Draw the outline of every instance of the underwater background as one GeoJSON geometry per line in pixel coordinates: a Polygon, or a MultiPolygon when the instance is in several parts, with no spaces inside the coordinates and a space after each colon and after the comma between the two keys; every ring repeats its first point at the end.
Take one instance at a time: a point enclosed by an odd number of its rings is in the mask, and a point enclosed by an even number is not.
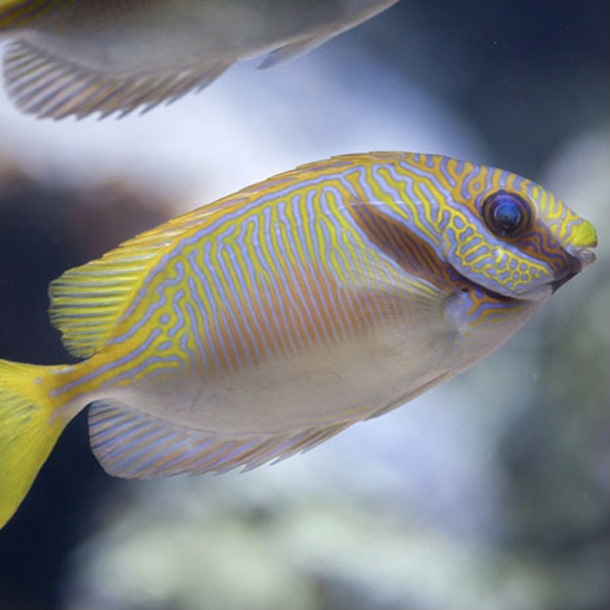
{"type": "Polygon", "coordinates": [[[610,606],[610,288],[610,7],[605,0],[514,2],[504,0],[457,3],[404,0],[383,14],[303,57],[269,70],[256,70],[256,60],[233,68],[201,93],[143,116],[121,119],[45,122],[19,114],[0,91],[0,357],[24,362],[59,363],[70,360],[47,316],[47,284],[65,270],[94,258],[121,241],[172,216],[299,164],[347,152],[407,150],[439,153],[501,167],[541,182],[596,225],[600,240],[596,264],[561,290],[522,332],[474,369],[386,416],[357,425],[309,453],[250,473],[140,482],[108,478],[90,453],[84,412],[68,427],[17,514],[0,533],[0,610],[338,610],[342,609],[605,610],[610,606]]]}

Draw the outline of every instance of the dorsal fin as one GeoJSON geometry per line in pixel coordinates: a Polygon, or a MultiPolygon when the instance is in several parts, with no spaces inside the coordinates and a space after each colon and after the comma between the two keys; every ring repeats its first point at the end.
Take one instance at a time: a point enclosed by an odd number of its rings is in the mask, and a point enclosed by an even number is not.
{"type": "Polygon", "coordinates": [[[90,439],[93,452],[103,467],[109,474],[125,478],[144,478],[182,474],[201,474],[207,472],[221,473],[239,467],[249,470],[270,461],[279,461],[292,455],[309,449],[346,428],[351,422],[330,424],[324,427],[282,433],[225,437],[208,432],[190,429],[140,412],[125,405],[99,401],[91,404],[89,416],[90,439]]]}
{"type": "Polygon", "coordinates": [[[298,173],[293,171],[245,188],[234,194],[176,217],[121,244],[98,259],[69,270],[50,284],[49,293],[51,303],[49,312],[52,324],[62,333],[62,341],[70,353],[78,357],[89,357],[105,343],[118,319],[129,303],[131,296],[140,284],[161,250],[171,247],[173,242],[192,231],[202,228],[206,222],[210,222],[220,214],[231,210],[258,196],[261,190],[271,185],[279,186],[298,177],[298,173]]]}
{"type": "Polygon", "coordinates": [[[61,119],[72,114],[80,118],[98,112],[102,117],[115,113],[123,116],[139,108],[144,112],[161,103],[170,103],[192,90],[202,89],[215,79],[231,65],[232,61],[219,61],[175,72],[115,75],[89,69],[78,64],[55,56],[43,49],[19,40],[9,45],[4,57],[4,70],[7,92],[16,105],[24,112],[43,118],[61,119]]]}
{"type": "Polygon", "coordinates": [[[98,259],[71,269],[50,283],[49,294],[51,303],[49,313],[52,324],[61,331],[63,343],[72,354],[78,357],[88,357],[104,344],[121,314],[127,306],[134,291],[138,287],[161,250],[170,246],[173,240],[183,234],[202,218],[207,211],[205,205],[193,212],[180,216],[124,242],[98,259]]]}
{"type": "Polygon", "coordinates": [[[130,295],[145,273],[149,260],[155,256],[155,246],[151,244],[142,244],[139,248],[137,243],[128,242],[106,254],[102,258],[69,270],[50,284],[49,293],[51,303],[49,313],[52,324],[62,333],[62,340],[69,352],[78,357],[89,357],[104,343],[121,313],[124,309],[130,295]]]}

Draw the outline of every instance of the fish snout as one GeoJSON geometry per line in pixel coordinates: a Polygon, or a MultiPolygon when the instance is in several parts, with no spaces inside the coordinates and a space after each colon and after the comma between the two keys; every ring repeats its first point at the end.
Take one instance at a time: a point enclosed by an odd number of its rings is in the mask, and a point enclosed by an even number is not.
{"type": "Polygon", "coordinates": [[[596,247],[598,243],[596,230],[593,224],[585,219],[581,219],[579,223],[570,232],[569,239],[564,242],[564,246],[567,257],[564,272],[551,283],[553,293],[596,260],[596,256],[592,249],[596,247]]]}

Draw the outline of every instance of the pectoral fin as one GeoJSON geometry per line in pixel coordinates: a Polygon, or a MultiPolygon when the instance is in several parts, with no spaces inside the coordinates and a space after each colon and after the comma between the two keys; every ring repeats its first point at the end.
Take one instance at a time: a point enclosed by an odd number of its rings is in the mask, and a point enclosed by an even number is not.
{"type": "Polygon", "coordinates": [[[260,63],[258,67],[261,69],[265,69],[273,67],[299,56],[323,44],[331,36],[315,34],[317,35],[286,44],[269,52],[260,63]]]}
{"type": "Polygon", "coordinates": [[[169,103],[191,91],[202,89],[215,79],[230,66],[232,62],[220,61],[177,72],[114,75],[92,70],[70,61],[52,55],[43,49],[24,42],[14,42],[9,45],[4,57],[4,75],[9,96],[22,111],[43,118],[59,119],[72,115],[81,118],[93,113],[100,113],[100,118],[115,113],[122,117],[137,109],[145,112],[162,103],[169,103]]]}
{"type": "Polygon", "coordinates": [[[404,223],[387,216],[382,207],[371,203],[356,202],[347,209],[367,240],[360,244],[361,236],[354,238],[343,248],[334,248],[329,254],[329,265],[340,285],[375,292],[380,291],[396,295],[405,302],[410,302],[419,311],[437,311],[455,290],[448,278],[446,265],[440,260],[432,247],[419,237],[404,223]],[[351,250],[359,254],[346,262],[344,252],[351,250]]]}

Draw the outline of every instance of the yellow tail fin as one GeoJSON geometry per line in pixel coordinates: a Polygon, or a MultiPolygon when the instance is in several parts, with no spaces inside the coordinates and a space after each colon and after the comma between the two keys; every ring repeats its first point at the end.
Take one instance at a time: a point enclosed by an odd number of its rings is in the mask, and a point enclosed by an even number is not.
{"type": "Polygon", "coordinates": [[[0,360],[0,528],[2,528],[15,512],[29,490],[37,474],[53,448],[66,423],[63,418],[52,418],[53,408],[52,400],[45,391],[42,382],[49,374],[49,367],[20,364],[0,360]]]}

